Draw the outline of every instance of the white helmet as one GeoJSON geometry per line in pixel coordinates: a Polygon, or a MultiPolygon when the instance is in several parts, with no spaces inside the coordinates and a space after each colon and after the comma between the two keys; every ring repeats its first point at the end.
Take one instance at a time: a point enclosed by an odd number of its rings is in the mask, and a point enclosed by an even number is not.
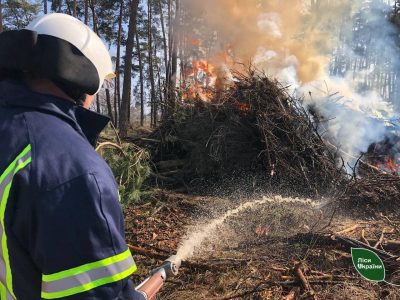
{"type": "Polygon", "coordinates": [[[48,35],[67,41],[81,51],[83,55],[92,62],[98,72],[99,80],[98,93],[105,79],[111,79],[115,77],[111,57],[107,48],[100,38],[86,25],[79,20],[67,14],[54,13],[38,17],[29,24],[26,29],[37,32],[40,35],[48,35]]]}

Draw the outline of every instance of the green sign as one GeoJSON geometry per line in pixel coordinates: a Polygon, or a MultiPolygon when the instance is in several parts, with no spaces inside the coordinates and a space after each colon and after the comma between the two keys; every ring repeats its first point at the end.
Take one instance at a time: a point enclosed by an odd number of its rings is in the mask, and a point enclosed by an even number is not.
{"type": "Polygon", "coordinates": [[[351,248],[351,251],[353,264],[356,269],[361,276],[366,279],[372,281],[380,282],[385,280],[385,267],[380,257],[375,253],[373,251],[362,248],[351,248]]]}

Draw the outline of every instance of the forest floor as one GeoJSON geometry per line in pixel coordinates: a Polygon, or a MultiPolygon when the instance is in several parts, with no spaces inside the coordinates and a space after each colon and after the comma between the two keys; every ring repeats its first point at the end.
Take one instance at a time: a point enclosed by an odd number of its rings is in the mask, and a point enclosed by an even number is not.
{"type": "MultiPolygon", "coordinates": [[[[353,267],[350,251],[351,242],[366,243],[392,257],[384,263],[389,265],[386,280],[392,283],[400,283],[399,256],[400,252],[400,222],[399,213],[383,214],[377,212],[373,215],[350,217],[351,213],[335,212],[332,204],[312,206],[306,203],[279,203],[278,201],[261,205],[229,218],[202,245],[191,259],[184,263],[178,277],[169,279],[157,299],[220,299],[363,299],[400,299],[400,288],[383,283],[375,283],[362,279],[353,267]]],[[[150,270],[162,262],[159,258],[174,254],[185,234],[207,222],[239,204],[249,200],[238,197],[228,197],[224,198],[181,194],[157,190],[151,202],[125,207],[127,241],[131,244],[147,251],[133,254],[140,269],[134,277],[134,282],[139,282],[147,276],[150,270]]]]}

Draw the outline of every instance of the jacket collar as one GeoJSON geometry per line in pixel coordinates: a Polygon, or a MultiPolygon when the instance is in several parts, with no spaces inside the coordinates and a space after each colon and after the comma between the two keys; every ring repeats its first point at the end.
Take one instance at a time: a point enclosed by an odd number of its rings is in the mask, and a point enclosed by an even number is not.
{"type": "Polygon", "coordinates": [[[94,147],[100,133],[108,123],[110,119],[108,117],[86,109],[66,100],[54,96],[37,93],[32,91],[25,85],[17,81],[6,80],[0,82],[0,106],[7,106],[22,107],[45,112],[56,116],[67,122],[77,131],[86,138],[94,147]]]}

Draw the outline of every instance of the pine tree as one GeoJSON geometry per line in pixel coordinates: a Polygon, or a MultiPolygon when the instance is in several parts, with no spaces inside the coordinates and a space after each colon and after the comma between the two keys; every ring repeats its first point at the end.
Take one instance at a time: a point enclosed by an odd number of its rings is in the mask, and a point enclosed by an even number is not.
{"type": "Polygon", "coordinates": [[[148,63],[149,73],[150,89],[151,87],[150,93],[151,97],[150,101],[151,105],[151,126],[155,126],[157,123],[157,102],[155,90],[154,72],[154,68],[153,59],[154,59],[153,52],[153,31],[152,24],[153,20],[152,15],[152,6],[153,2],[152,0],[148,0],[148,32],[147,30],[148,38],[147,40],[148,44],[148,63]]]}
{"type": "Polygon", "coordinates": [[[3,7],[2,0],[0,0],[0,33],[3,32],[3,7]]]}
{"type": "Polygon", "coordinates": [[[144,121],[145,117],[144,112],[144,84],[143,63],[141,46],[139,38],[138,30],[136,30],[135,39],[136,37],[136,49],[138,58],[139,70],[139,75],[140,95],[140,125],[144,127],[144,121]]]}
{"type": "Polygon", "coordinates": [[[24,28],[37,16],[39,12],[42,4],[37,1],[15,0],[9,0],[4,2],[2,6],[3,29],[5,30],[20,29],[24,28]]]}
{"type": "Polygon", "coordinates": [[[120,0],[119,3],[118,25],[118,29],[116,45],[117,50],[116,57],[116,75],[115,79],[114,100],[114,108],[115,124],[119,124],[119,113],[121,106],[121,97],[120,93],[121,85],[121,66],[120,68],[121,62],[121,47],[123,30],[122,26],[124,7],[124,1],[120,0]]]}
{"type": "Polygon", "coordinates": [[[129,120],[129,113],[131,102],[131,90],[132,60],[134,44],[136,25],[136,20],[139,3],[139,0],[132,0],[130,7],[130,14],[127,40],[125,54],[125,60],[123,90],[121,102],[120,120],[120,124],[119,128],[121,137],[126,137],[128,132],[129,120]]]}

